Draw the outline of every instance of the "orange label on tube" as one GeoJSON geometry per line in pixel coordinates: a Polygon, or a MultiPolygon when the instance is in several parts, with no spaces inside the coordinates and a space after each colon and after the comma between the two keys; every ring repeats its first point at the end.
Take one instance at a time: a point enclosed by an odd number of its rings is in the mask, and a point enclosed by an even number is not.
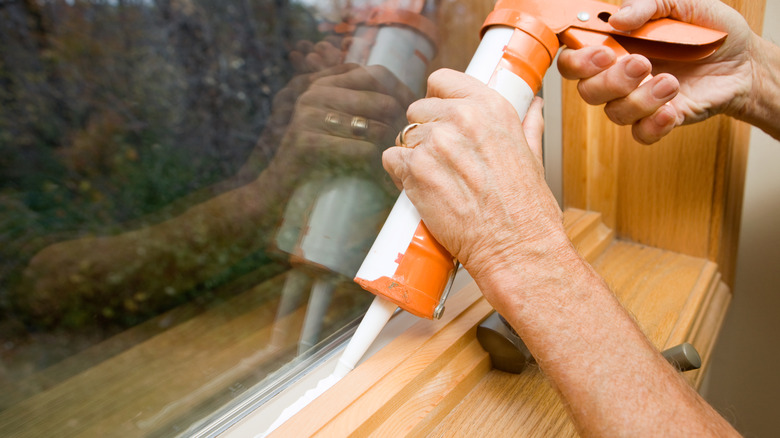
{"type": "Polygon", "coordinates": [[[361,287],[377,295],[381,295],[416,316],[433,319],[435,310],[455,268],[455,261],[448,251],[437,242],[430,233],[424,223],[420,222],[406,251],[399,256],[399,265],[392,278],[384,276],[372,281],[358,278],[354,279],[361,287]]]}

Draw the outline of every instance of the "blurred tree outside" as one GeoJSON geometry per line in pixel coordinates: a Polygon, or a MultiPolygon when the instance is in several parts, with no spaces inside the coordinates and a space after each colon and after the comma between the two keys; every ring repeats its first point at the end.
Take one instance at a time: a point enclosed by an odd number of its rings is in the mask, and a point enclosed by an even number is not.
{"type": "MultiPolygon", "coordinates": [[[[288,83],[293,73],[287,55],[299,40],[320,41],[316,18],[306,7],[283,0],[0,0],[0,330],[8,340],[11,332],[31,329],[15,319],[10,293],[28,259],[47,244],[83,236],[110,235],[170,218],[188,206],[215,194],[198,191],[233,177],[251,154],[271,158],[275,152],[269,144],[257,143],[269,117],[273,95],[288,83]]],[[[69,321],[72,326],[102,321],[109,333],[138,323],[154,314],[141,312],[125,299],[121,312],[106,308],[100,315],[86,314],[69,321]]],[[[269,263],[262,253],[252,263],[269,263]]]]}

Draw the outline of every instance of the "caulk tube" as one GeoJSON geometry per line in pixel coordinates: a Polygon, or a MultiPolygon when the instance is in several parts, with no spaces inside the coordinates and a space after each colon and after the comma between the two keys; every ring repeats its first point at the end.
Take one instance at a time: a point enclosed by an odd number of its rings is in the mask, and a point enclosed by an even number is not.
{"type": "MultiPolygon", "coordinates": [[[[407,196],[402,192],[357,274],[355,280],[363,288],[394,303],[413,314],[428,318],[440,317],[444,306],[441,298],[455,273],[456,261],[432,236],[407,196]]],[[[498,16],[491,14],[486,22],[483,38],[466,72],[496,90],[511,103],[522,120],[535,95],[541,87],[542,77],[551,64],[558,47],[557,38],[545,25],[532,17],[520,13],[507,17],[505,13],[498,16]],[[531,27],[530,31],[520,27],[531,27]]]]}

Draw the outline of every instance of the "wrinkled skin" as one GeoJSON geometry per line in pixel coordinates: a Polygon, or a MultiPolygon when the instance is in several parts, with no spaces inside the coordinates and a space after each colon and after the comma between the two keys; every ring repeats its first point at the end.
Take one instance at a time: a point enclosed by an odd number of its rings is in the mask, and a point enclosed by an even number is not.
{"type": "Polygon", "coordinates": [[[396,183],[404,188],[409,198],[417,207],[425,223],[437,240],[453,254],[473,276],[477,277],[488,271],[501,269],[502,261],[534,256],[550,249],[548,237],[552,234],[563,235],[562,214],[544,179],[541,155],[541,135],[543,128],[540,99],[535,100],[523,123],[507,100],[472,77],[450,70],[439,70],[429,77],[427,98],[414,103],[407,112],[409,122],[422,123],[406,133],[406,147],[389,148],[383,155],[384,165],[396,183]]]}
{"type": "Polygon", "coordinates": [[[723,113],[739,118],[747,111],[754,85],[755,77],[753,61],[755,46],[755,36],[742,16],[734,10],[716,0],[625,0],[620,10],[610,18],[609,23],[617,29],[627,31],[636,29],[650,19],[667,17],[727,32],[729,36],[724,44],[715,54],[704,60],[690,63],[651,61],[640,55],[630,55],[616,61],[615,54],[609,48],[591,47],[576,50],[564,49],[559,56],[558,67],[563,77],[579,80],[578,89],[585,102],[594,105],[606,104],[604,111],[612,121],[621,125],[631,125],[633,134],[637,141],[648,144],[658,141],[676,126],[698,122],[717,114],[723,113]],[[650,72],[655,76],[648,83],[640,84],[650,72]]]}

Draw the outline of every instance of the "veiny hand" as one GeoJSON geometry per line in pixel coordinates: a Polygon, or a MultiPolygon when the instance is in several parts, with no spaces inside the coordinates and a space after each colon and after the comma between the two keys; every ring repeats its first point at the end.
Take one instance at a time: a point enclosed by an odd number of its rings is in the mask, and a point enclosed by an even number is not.
{"type": "Polygon", "coordinates": [[[411,105],[407,112],[408,121],[422,124],[409,130],[406,136],[406,147],[390,147],[383,155],[384,166],[397,184],[403,187],[434,237],[456,257],[475,278],[512,261],[526,259],[551,250],[549,236],[563,232],[562,214],[545,182],[541,156],[541,139],[543,124],[540,98],[535,100],[522,123],[511,104],[495,91],[470,76],[450,70],[440,70],[429,76],[427,97],[411,105]]]}
{"type": "Polygon", "coordinates": [[[715,54],[704,60],[690,63],[682,62],[650,61],[641,55],[629,55],[616,62],[614,52],[605,47],[590,47],[577,50],[564,49],[559,56],[558,66],[562,75],[569,79],[579,79],[578,90],[586,102],[593,105],[605,104],[605,112],[612,121],[621,125],[631,125],[635,140],[647,144],[658,141],[678,125],[694,123],[720,113],[724,113],[739,118],[746,108],[755,81],[752,62],[755,38],[747,23],[739,13],[717,0],[625,0],[620,10],[610,18],[609,23],[618,30],[629,31],[637,28],[649,20],[667,17],[727,32],[729,36],[724,44],[715,54]],[[655,77],[640,87],[640,82],[652,71],[655,77]]]}

